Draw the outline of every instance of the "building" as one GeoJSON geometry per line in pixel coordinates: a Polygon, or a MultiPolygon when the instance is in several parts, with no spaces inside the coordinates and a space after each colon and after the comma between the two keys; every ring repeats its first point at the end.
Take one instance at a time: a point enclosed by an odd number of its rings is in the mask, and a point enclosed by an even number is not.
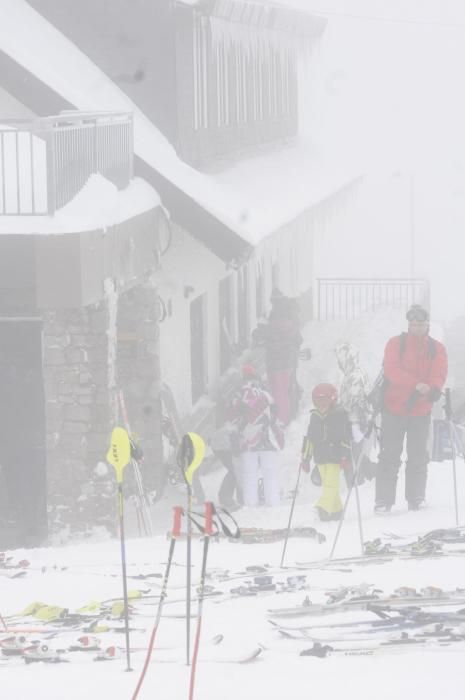
{"type": "MultiPolygon", "coordinates": [[[[31,242],[29,279],[37,279],[29,298],[36,311],[32,313],[11,280],[14,313],[34,316],[37,349],[42,336],[45,354],[34,352],[38,400],[41,383],[45,394],[41,452],[44,494],[66,494],[68,517],[76,500],[85,503],[89,473],[103,457],[110,426],[117,418],[114,389],[123,387],[130,415],[148,450],[147,463],[156,466],[160,447],[160,383],[170,386],[183,427],[200,427],[207,434],[215,424],[215,400],[223,377],[248,347],[251,329],[267,312],[272,287],[302,299],[304,316],[312,317],[313,232],[336,228],[357,180],[353,172],[336,171],[312,148],[304,148],[298,139],[299,61],[309,60],[326,22],[282,4],[239,0],[128,2],[30,0],[15,3],[15,41],[0,46],[1,103],[16,143],[38,144],[46,156],[47,211],[19,211],[28,198],[14,186],[20,167],[13,164],[3,176],[17,200],[13,213],[3,206],[0,243],[13,246],[14,222],[21,221],[22,246],[26,235],[31,242]],[[136,187],[152,198],[152,207],[128,216],[124,203],[116,223],[111,205],[90,229],[75,226],[90,201],[99,201],[111,183],[117,200],[136,187]],[[42,117],[25,131],[11,117],[42,117]],[[38,56],[21,48],[39,40],[46,49],[38,56]],[[134,127],[134,138],[121,127],[125,119],[134,127]],[[58,473],[64,488],[55,487],[58,473]]],[[[12,247],[10,271],[28,259],[25,250],[12,247]]],[[[24,433],[28,422],[15,420],[16,432],[24,433]]],[[[157,475],[147,476],[157,486],[157,475]]]]}

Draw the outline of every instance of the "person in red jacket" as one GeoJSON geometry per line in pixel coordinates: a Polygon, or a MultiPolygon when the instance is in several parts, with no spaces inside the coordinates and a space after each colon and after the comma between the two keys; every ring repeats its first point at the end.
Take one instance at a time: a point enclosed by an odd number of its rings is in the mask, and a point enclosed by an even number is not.
{"type": "Polygon", "coordinates": [[[376,478],[376,495],[375,512],[382,513],[389,512],[395,501],[397,480],[405,436],[407,454],[405,488],[405,496],[409,510],[417,510],[424,505],[428,462],[427,443],[433,402],[439,399],[447,374],[447,353],[443,344],[429,336],[429,312],[420,305],[414,305],[407,311],[408,332],[390,339],[385,347],[383,368],[385,380],[380,442],[380,453],[376,478]]]}

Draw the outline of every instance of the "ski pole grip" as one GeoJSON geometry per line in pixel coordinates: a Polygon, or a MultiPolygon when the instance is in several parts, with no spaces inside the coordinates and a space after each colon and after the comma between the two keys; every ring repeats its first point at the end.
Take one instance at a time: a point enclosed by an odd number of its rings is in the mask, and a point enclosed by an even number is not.
{"type": "Polygon", "coordinates": [[[212,502],[205,502],[205,526],[204,531],[206,536],[211,536],[213,533],[213,517],[214,507],[212,502]]]}
{"type": "Polygon", "coordinates": [[[172,509],[174,510],[173,524],[172,533],[172,537],[179,537],[181,530],[181,523],[183,512],[182,506],[176,506],[172,509]]]}

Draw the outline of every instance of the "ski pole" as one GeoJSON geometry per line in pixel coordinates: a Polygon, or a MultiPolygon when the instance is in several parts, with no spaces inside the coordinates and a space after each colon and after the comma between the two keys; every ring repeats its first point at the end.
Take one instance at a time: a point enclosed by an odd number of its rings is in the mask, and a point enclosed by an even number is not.
{"type": "Polygon", "coordinates": [[[302,470],[302,462],[300,462],[299,465],[298,473],[293,496],[285,537],[282,553],[280,565],[281,569],[283,567],[287,546],[288,541],[290,533],[291,524],[296,501],[301,474],[302,470]]]}
{"type": "Polygon", "coordinates": [[[192,506],[192,490],[191,485],[187,482],[187,512],[186,535],[186,609],[186,665],[190,665],[190,628],[191,606],[191,560],[192,538],[192,524],[191,520],[192,506]]]}
{"type": "Polygon", "coordinates": [[[195,676],[200,639],[204,596],[205,587],[206,569],[208,550],[210,537],[213,532],[213,517],[214,507],[211,502],[205,502],[205,518],[204,541],[200,584],[198,594],[198,602],[197,625],[192,662],[191,671],[189,693],[189,700],[193,700],[194,694],[195,676]]]}
{"type": "Polygon", "coordinates": [[[143,668],[135,690],[131,700],[136,700],[143,683],[151,657],[157,631],[161,618],[163,606],[167,593],[167,589],[169,576],[176,542],[180,532],[183,509],[179,506],[174,506],[174,512],[169,551],[167,562],[161,589],[157,612],[152,631],[143,668]]]}
{"type": "Polygon", "coordinates": [[[110,448],[107,454],[107,460],[115,469],[118,488],[118,503],[121,557],[122,575],[124,606],[126,651],[127,665],[126,671],[132,671],[130,664],[129,614],[128,594],[127,589],[126,559],[124,521],[123,475],[124,469],[131,460],[131,445],[127,431],[117,426],[112,432],[110,448]]]}
{"type": "Polygon", "coordinates": [[[362,557],[364,554],[364,545],[363,524],[361,510],[359,489],[358,484],[358,469],[357,471],[357,476],[355,479],[354,484],[356,501],[358,524],[360,541],[361,551],[362,557]]]}
{"type": "MultiPolygon", "coordinates": [[[[144,527],[145,535],[153,535],[153,526],[149,507],[144,488],[139,464],[133,453],[133,449],[131,449],[131,462],[133,468],[138,494],[138,506],[136,506],[138,510],[137,514],[139,526],[139,534],[141,534],[141,523],[144,527]]],[[[126,430],[131,437],[131,448],[135,443],[130,426],[127,410],[122,389],[117,391],[117,396],[122,420],[126,430]]],[[[140,456],[142,452],[139,447],[140,456]]]]}
{"type": "Polygon", "coordinates": [[[450,388],[445,388],[445,403],[444,408],[449,431],[449,437],[451,445],[452,462],[453,482],[455,517],[455,522],[457,527],[459,526],[458,503],[457,477],[456,470],[456,459],[455,436],[453,432],[452,415],[450,388]]]}
{"type": "Polygon", "coordinates": [[[190,665],[190,626],[191,604],[191,551],[192,529],[191,525],[192,505],[192,484],[194,473],[200,466],[203,460],[205,452],[205,444],[202,438],[196,433],[190,432],[183,436],[178,451],[177,460],[187,487],[187,516],[186,539],[186,565],[187,569],[186,576],[186,664],[190,665]]]}
{"type": "MultiPolygon", "coordinates": [[[[364,545],[360,504],[357,480],[358,478],[358,474],[362,459],[364,455],[363,445],[356,464],[351,482],[345,500],[341,517],[339,521],[337,529],[329,556],[329,562],[333,558],[336,547],[343,525],[348,507],[352,492],[355,488],[357,504],[357,510],[359,531],[361,546],[361,554],[364,555],[364,545]]],[[[351,455],[353,459],[352,442],[350,444],[351,455]]]]}

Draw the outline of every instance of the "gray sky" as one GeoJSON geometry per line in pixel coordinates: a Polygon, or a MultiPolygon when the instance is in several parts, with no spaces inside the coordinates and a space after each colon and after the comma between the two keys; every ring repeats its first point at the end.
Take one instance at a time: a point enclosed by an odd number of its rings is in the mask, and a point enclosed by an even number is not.
{"type": "Polygon", "coordinates": [[[412,266],[411,243],[415,244],[413,264],[415,276],[429,276],[433,285],[433,312],[441,319],[465,313],[465,295],[460,293],[463,268],[465,217],[465,100],[464,93],[465,49],[465,2],[454,0],[288,0],[328,15],[328,29],[314,58],[319,69],[310,77],[314,99],[305,104],[303,125],[308,138],[322,144],[381,182],[388,198],[383,213],[383,203],[373,197],[373,211],[367,214],[371,227],[344,232],[354,242],[352,258],[345,257],[345,267],[354,274],[387,274],[392,277],[408,275],[412,266]],[[366,251],[362,262],[360,258],[361,247],[366,251]]]}

